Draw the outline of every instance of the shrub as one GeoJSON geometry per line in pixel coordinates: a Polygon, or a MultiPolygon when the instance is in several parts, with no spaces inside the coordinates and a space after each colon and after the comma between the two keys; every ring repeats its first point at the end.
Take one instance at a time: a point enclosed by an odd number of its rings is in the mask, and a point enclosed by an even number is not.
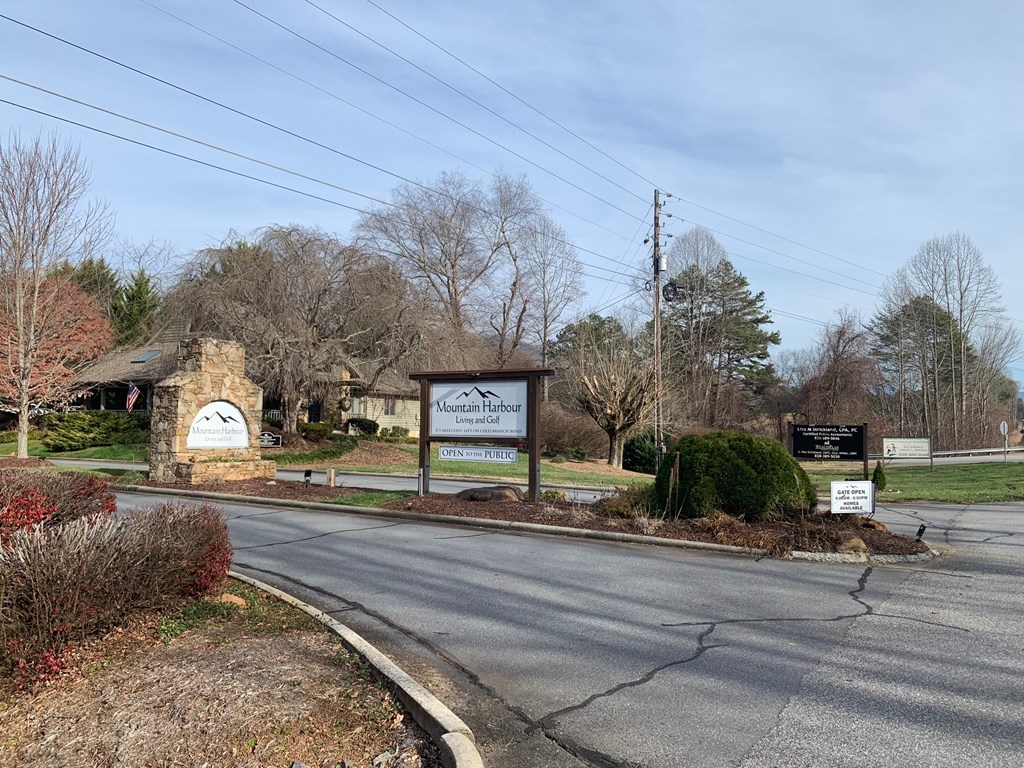
{"type": "Polygon", "coordinates": [[[609,517],[629,519],[660,517],[654,511],[656,507],[654,501],[654,483],[644,483],[617,489],[615,494],[598,500],[594,506],[601,512],[609,517]]]}
{"type": "Polygon", "coordinates": [[[326,423],[314,423],[300,422],[297,426],[299,433],[305,438],[312,441],[320,441],[330,439],[333,432],[333,425],[326,423]]]}
{"type": "Polygon", "coordinates": [[[41,471],[0,470],[0,505],[7,494],[24,492],[34,488],[39,492],[49,509],[46,522],[50,525],[67,522],[82,517],[108,516],[116,510],[116,497],[110,489],[109,480],[93,475],[77,472],[61,472],[57,473],[41,471]]]}
{"type": "Polygon", "coordinates": [[[653,475],[657,473],[658,465],[658,447],[656,441],[655,429],[648,429],[629,438],[625,443],[623,449],[623,468],[629,470],[653,475]]]}
{"type": "Polygon", "coordinates": [[[401,426],[393,426],[389,428],[385,427],[380,429],[377,435],[383,439],[397,442],[402,441],[409,436],[409,429],[401,426]]]}
{"type": "Polygon", "coordinates": [[[376,435],[379,430],[379,425],[375,420],[361,417],[354,417],[349,419],[346,423],[349,434],[362,435],[376,435]]]}
{"type": "Polygon", "coordinates": [[[877,461],[871,478],[877,489],[880,491],[885,489],[887,485],[887,480],[884,467],[881,461],[877,461]]]}
{"type": "Polygon", "coordinates": [[[801,514],[813,508],[816,503],[816,493],[806,473],[779,443],[737,432],[718,432],[706,435],[683,437],[667,455],[655,482],[655,500],[657,507],[673,518],[701,518],[720,511],[749,522],[801,514]],[[676,455],[679,459],[678,474],[675,470],[676,455]]]}
{"type": "Polygon", "coordinates": [[[321,462],[329,461],[340,458],[358,447],[358,440],[354,436],[342,434],[332,434],[330,443],[319,447],[312,451],[298,452],[277,453],[269,458],[280,464],[287,464],[321,462]]]}
{"type": "Polygon", "coordinates": [[[567,449],[566,454],[567,458],[576,461],[585,461],[587,457],[587,452],[582,446],[576,445],[572,445],[567,449]]]}
{"type": "Polygon", "coordinates": [[[599,428],[591,417],[581,414],[571,412],[553,402],[541,403],[541,447],[544,454],[570,456],[569,449],[577,449],[582,452],[582,458],[591,457],[607,457],[608,438],[605,432],[599,428]]]}
{"type": "Polygon", "coordinates": [[[555,489],[545,489],[540,491],[540,500],[550,502],[567,502],[568,500],[567,494],[563,490],[555,489]]]}
{"type": "Polygon", "coordinates": [[[135,612],[162,607],[170,600],[205,595],[221,586],[231,561],[232,551],[224,518],[219,509],[206,504],[195,506],[164,504],[154,508],[133,510],[126,518],[82,518],[51,528],[35,527],[18,531],[0,545],[0,658],[23,685],[55,672],[65,646],[116,626],[135,612]]]}
{"type": "Polygon", "coordinates": [[[56,511],[56,506],[48,502],[43,493],[37,488],[32,487],[22,488],[13,488],[5,485],[0,491],[0,544],[17,531],[46,523],[51,519],[56,511]]]}
{"type": "Polygon", "coordinates": [[[103,411],[83,411],[68,413],[54,413],[44,416],[41,423],[45,430],[42,441],[47,450],[59,452],[79,450],[91,447],[126,444],[146,443],[149,439],[150,417],[149,412],[129,413],[103,411]]]}

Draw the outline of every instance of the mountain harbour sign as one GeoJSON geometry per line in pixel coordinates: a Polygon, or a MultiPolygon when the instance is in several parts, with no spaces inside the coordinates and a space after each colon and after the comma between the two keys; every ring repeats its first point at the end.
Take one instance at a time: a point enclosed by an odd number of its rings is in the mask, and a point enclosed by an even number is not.
{"type": "MultiPolygon", "coordinates": [[[[495,445],[527,450],[529,455],[528,500],[539,501],[540,467],[540,431],[539,427],[540,379],[555,372],[549,368],[461,371],[419,372],[410,374],[410,379],[420,382],[420,433],[419,494],[429,493],[431,442],[440,439],[451,441],[471,441],[484,440],[495,445]]],[[[446,456],[452,456],[455,451],[445,450],[446,456]]]]}

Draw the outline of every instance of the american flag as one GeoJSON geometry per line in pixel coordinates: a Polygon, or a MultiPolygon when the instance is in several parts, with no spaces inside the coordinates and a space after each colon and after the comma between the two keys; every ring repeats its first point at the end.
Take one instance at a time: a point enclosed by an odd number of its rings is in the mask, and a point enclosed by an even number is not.
{"type": "Polygon", "coordinates": [[[126,410],[130,413],[139,397],[140,391],[138,387],[133,382],[129,382],[126,406],[126,410]]]}

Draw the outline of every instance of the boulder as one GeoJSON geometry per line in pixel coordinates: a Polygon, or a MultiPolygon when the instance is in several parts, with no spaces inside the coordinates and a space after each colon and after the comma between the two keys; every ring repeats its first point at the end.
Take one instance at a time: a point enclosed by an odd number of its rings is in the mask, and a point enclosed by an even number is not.
{"type": "Polygon", "coordinates": [[[454,497],[460,500],[477,502],[496,501],[522,501],[524,497],[522,491],[518,488],[513,486],[501,485],[466,489],[457,493],[454,497]]]}
{"type": "Polygon", "coordinates": [[[851,534],[845,534],[836,550],[840,554],[868,555],[868,548],[864,541],[858,536],[851,534]]]}

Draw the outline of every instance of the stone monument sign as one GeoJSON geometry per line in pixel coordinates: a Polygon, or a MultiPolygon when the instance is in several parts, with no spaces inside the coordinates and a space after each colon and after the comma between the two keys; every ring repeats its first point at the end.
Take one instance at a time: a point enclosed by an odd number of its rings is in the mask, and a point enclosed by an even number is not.
{"type": "Polygon", "coordinates": [[[179,345],[177,372],[155,385],[151,416],[150,479],[159,482],[198,484],[215,481],[275,477],[275,462],[261,460],[259,432],[263,397],[262,390],[244,376],[244,348],[237,343],[207,338],[194,338],[179,345]]]}

